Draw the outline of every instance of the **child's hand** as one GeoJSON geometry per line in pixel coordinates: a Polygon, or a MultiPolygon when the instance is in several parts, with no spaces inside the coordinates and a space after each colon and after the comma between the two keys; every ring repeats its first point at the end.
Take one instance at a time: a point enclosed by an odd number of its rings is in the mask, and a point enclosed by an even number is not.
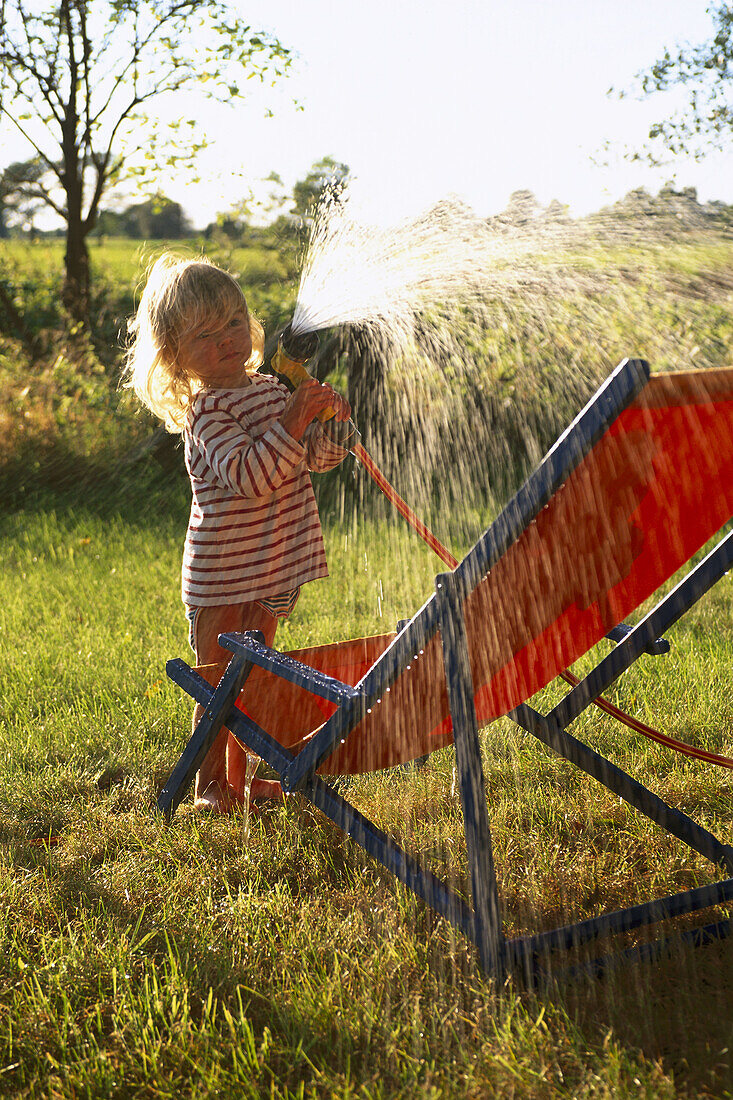
{"type": "Polygon", "coordinates": [[[322,412],[330,408],[335,409],[335,418],[340,421],[348,420],[351,413],[350,405],[327,383],[322,384],[313,378],[302,382],[290,397],[280,418],[281,424],[294,440],[300,440],[309,424],[322,412]]]}
{"type": "Polygon", "coordinates": [[[334,419],[341,421],[348,421],[351,415],[351,407],[346,399],[326,383],[324,386],[327,386],[330,391],[331,396],[330,405],[335,411],[334,419]]]}

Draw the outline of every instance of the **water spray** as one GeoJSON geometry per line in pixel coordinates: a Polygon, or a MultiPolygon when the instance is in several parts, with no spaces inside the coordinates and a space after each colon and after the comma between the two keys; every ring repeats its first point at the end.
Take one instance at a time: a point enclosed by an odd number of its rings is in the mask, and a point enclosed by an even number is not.
{"type": "MultiPolygon", "coordinates": [[[[377,486],[423,540],[449,568],[453,569],[458,564],[457,560],[440,542],[390,484],[361,443],[361,436],[352,420],[342,422],[334,420],[335,410],[329,407],[319,414],[317,418],[331,439],[349,450],[370,476],[377,486]]],[[[280,337],[277,350],[271,362],[272,368],[285,385],[292,391],[311,376],[304,363],[316,353],[319,342],[318,334],[314,331],[294,331],[291,323],[283,331],[280,337]]]]}
{"type": "MultiPolygon", "coordinates": [[[[493,224],[452,196],[412,219],[374,224],[367,218],[352,184],[324,197],[314,211],[292,319],[282,335],[272,367],[292,390],[309,376],[305,363],[317,351],[319,331],[349,325],[364,333],[385,377],[392,370],[393,390],[407,428],[403,442],[420,430],[421,451],[413,476],[428,488],[447,466],[445,455],[450,444],[452,482],[470,486],[490,468],[504,479],[516,460],[507,440],[521,442],[518,454],[535,463],[543,454],[537,438],[539,410],[530,422],[522,408],[522,395],[553,386],[561,397],[560,406],[573,406],[590,391],[593,372],[573,357],[568,370],[558,370],[537,384],[545,359],[547,316],[551,305],[567,328],[563,294],[577,296],[578,274],[571,272],[566,286],[554,253],[567,241],[568,228],[551,220],[539,227],[493,224]],[[526,350],[514,339],[513,330],[528,321],[538,335],[526,350]]],[[[330,434],[346,430],[346,446],[386,496],[446,565],[453,568],[456,561],[395,491],[363,446],[354,427],[333,420],[333,409],[319,416],[330,434]]],[[[598,284],[590,287],[603,303],[598,284]]]]}
{"type": "MultiPolygon", "coordinates": [[[[463,348],[472,346],[468,307],[482,309],[490,287],[495,290],[517,280],[517,248],[491,234],[486,223],[458,201],[447,200],[420,217],[391,226],[375,227],[361,219],[350,187],[324,196],[315,212],[292,320],[282,333],[271,367],[291,391],[310,376],[305,365],[318,349],[318,330],[341,325],[358,325],[377,344],[386,364],[415,360],[416,352],[425,370],[425,353],[420,351],[416,328],[424,329],[427,316],[434,331],[433,340],[454,369],[463,356],[463,348]]],[[[333,408],[318,416],[326,432],[350,452],[412,528],[450,569],[457,561],[402,499],[365,449],[354,423],[333,421],[333,408]]]]}

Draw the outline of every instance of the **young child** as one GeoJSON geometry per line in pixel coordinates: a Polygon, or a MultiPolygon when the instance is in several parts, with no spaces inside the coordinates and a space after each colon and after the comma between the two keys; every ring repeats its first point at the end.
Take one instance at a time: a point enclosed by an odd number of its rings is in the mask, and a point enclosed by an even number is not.
{"type": "MultiPolygon", "coordinates": [[[[277,379],[257,373],[263,357],[264,334],[235,279],[207,260],[187,260],[166,254],[152,268],[135,317],[131,320],[125,384],[173,431],[182,432],[193,503],[183,556],[182,594],[197,664],[220,663],[230,657],[216,641],[221,632],[261,630],[271,646],[279,618],[290,614],[303,583],[328,575],[318,511],[309,472],[329,470],[343,460],[347,451],[330,440],[314,417],[330,405],[339,421],[349,420],[350,405],[329,386],[311,378],[291,394],[277,379]]],[[[234,737],[223,729],[196,776],[195,805],[217,812],[228,812],[243,801],[247,756],[234,737]]],[[[283,797],[280,783],[254,778],[250,798],[283,797]]],[[[194,726],[204,710],[196,707],[194,726]]]]}

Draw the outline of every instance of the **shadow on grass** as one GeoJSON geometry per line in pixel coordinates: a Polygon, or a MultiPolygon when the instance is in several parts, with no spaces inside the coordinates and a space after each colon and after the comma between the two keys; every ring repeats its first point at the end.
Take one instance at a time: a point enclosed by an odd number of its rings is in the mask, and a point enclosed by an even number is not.
{"type": "Polygon", "coordinates": [[[729,1095],[733,1070],[733,942],[729,940],[699,948],[673,944],[665,956],[656,962],[623,967],[602,979],[567,982],[559,993],[568,1013],[584,1034],[604,1036],[611,1033],[625,1046],[639,1050],[652,1062],[659,1061],[691,1095],[729,1095]]]}

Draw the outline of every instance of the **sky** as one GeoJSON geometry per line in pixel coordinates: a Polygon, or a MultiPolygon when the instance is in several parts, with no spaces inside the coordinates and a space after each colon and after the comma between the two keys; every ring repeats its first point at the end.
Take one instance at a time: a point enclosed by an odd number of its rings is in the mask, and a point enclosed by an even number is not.
{"type": "MultiPolygon", "coordinates": [[[[623,149],[642,145],[650,122],[663,110],[666,100],[609,97],[608,88],[629,89],[635,74],[660,57],[664,47],[704,40],[711,32],[706,0],[443,0],[230,0],[253,28],[269,30],[298,55],[291,76],[271,88],[251,82],[249,100],[233,109],[211,104],[195,92],[179,101],[180,115],[196,117],[215,144],[201,161],[201,183],[193,184],[177,174],[159,178],[160,190],[181,203],[198,228],[251,195],[263,195],[262,181],[275,170],[288,188],[326,154],[349,165],[369,214],[378,222],[415,214],[447,195],[459,195],[483,217],[504,209],[513,190],[528,189],[545,205],[555,198],[577,215],[596,210],[641,185],[654,192],[668,180],[698,188],[699,199],[733,201],[733,155],[720,155],[655,170],[623,160],[623,149]],[[593,163],[605,157],[604,143],[612,144],[610,164],[593,163]]],[[[5,162],[28,155],[5,134],[1,137],[5,162]]]]}
{"type": "Polygon", "coordinates": [[[275,88],[256,90],[248,104],[235,110],[201,111],[216,136],[215,170],[199,186],[182,189],[178,195],[198,225],[244,196],[274,169],[289,187],[325,154],[347,163],[378,218],[417,212],[447,194],[461,195],[482,217],[503,209],[514,189],[530,189],[544,205],[556,198],[577,215],[596,210],[641,185],[655,192],[670,178],[680,186],[697,186],[700,199],[733,201],[733,156],[711,155],[702,165],[689,162],[655,170],[623,160],[624,147],[639,147],[664,101],[608,96],[609,87],[630,88],[635,74],[659,58],[664,47],[705,40],[711,27],[704,0],[433,0],[236,0],[251,25],[271,31],[299,55],[293,75],[275,88]],[[596,164],[608,140],[614,151],[607,166],[596,164]]]}

